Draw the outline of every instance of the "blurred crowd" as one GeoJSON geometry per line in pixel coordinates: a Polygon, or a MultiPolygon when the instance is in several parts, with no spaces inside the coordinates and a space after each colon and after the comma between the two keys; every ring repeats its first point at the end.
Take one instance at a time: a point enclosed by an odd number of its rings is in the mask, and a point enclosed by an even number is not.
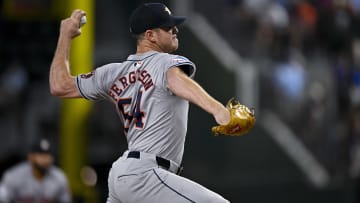
{"type": "Polygon", "coordinates": [[[243,57],[250,60],[259,68],[261,85],[260,100],[260,109],[270,109],[277,113],[292,129],[328,171],[335,182],[342,183],[350,178],[357,178],[360,174],[360,25],[360,0],[225,0],[223,4],[223,11],[221,17],[215,17],[208,13],[204,12],[215,24],[220,33],[225,36],[234,49],[243,57]]]}
{"type": "Polygon", "coordinates": [[[0,0],[0,95],[0,133],[7,142],[0,142],[0,174],[7,167],[22,159],[26,154],[26,150],[32,142],[40,136],[45,136],[56,146],[55,142],[58,134],[57,122],[59,101],[50,96],[48,89],[48,70],[56,44],[58,26],[58,22],[53,19],[37,20],[24,20],[12,19],[7,16],[2,8],[4,4],[0,0]]]}
{"type": "MultiPolygon", "coordinates": [[[[260,109],[270,109],[277,113],[292,129],[321,163],[326,167],[335,182],[341,183],[351,178],[358,178],[360,174],[360,13],[360,0],[219,0],[220,4],[208,4],[204,1],[194,1],[195,10],[202,12],[241,56],[253,62],[260,71],[260,109]],[[214,15],[214,11],[218,11],[221,4],[222,12],[218,15],[214,15]]],[[[4,160],[8,156],[18,152],[18,140],[25,140],[27,144],[39,134],[55,135],[49,138],[54,140],[58,131],[56,122],[59,101],[49,95],[47,78],[48,70],[56,43],[58,23],[49,21],[35,23],[7,21],[0,15],[0,133],[6,135],[7,143],[0,142],[0,160],[4,160]]],[[[108,125],[104,120],[104,125],[108,125]]]]}

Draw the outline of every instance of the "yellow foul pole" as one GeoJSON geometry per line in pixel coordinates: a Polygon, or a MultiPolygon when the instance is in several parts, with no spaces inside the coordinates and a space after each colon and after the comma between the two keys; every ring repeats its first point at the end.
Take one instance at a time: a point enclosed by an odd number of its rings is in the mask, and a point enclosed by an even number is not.
{"type": "MultiPolygon", "coordinates": [[[[60,163],[65,172],[68,177],[72,193],[75,198],[80,198],[88,202],[96,202],[94,190],[84,185],[80,177],[80,171],[86,164],[86,152],[88,129],[88,121],[89,115],[92,104],[84,99],[70,99],[68,100],[63,100],[61,111],[60,136],[60,163]]],[[[86,12],[87,23],[82,28],[82,34],[73,40],[70,55],[70,64],[72,75],[76,75],[80,73],[86,73],[92,70],[93,66],[94,27],[94,21],[95,17],[94,8],[94,0],[68,0],[65,5],[66,17],[70,16],[70,15],[74,9],[80,9],[86,12]]]]}

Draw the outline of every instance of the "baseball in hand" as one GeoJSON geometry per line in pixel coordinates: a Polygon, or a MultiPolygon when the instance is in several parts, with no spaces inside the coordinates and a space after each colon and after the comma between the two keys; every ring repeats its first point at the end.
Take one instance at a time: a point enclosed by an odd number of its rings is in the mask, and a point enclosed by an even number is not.
{"type": "Polygon", "coordinates": [[[82,16],[80,20],[80,21],[79,27],[82,27],[85,23],[86,25],[86,20],[87,22],[86,17],[87,16],[82,16]]]}

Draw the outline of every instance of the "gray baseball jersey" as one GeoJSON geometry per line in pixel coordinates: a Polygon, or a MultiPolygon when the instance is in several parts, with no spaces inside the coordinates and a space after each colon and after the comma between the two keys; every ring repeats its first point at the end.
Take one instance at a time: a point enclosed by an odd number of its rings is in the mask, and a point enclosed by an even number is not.
{"type": "Polygon", "coordinates": [[[51,202],[67,203],[71,202],[71,196],[69,191],[68,184],[67,180],[63,172],[54,166],[51,167],[46,175],[42,181],[40,182],[35,179],[32,174],[32,168],[28,162],[24,162],[17,165],[7,170],[4,174],[2,180],[0,184],[0,202],[4,203],[13,202],[23,203],[32,202],[36,203],[51,202]]]}
{"type": "Polygon", "coordinates": [[[169,203],[197,202],[210,203],[229,203],[223,197],[192,181],[175,174],[182,160],[187,129],[188,112],[189,102],[172,94],[167,87],[167,78],[166,73],[169,68],[179,67],[192,78],[195,73],[196,69],[194,64],[185,57],[152,51],[139,55],[130,55],[127,60],[122,63],[113,63],[97,68],[94,72],[77,76],[77,84],[82,96],[90,100],[107,99],[114,103],[118,111],[124,127],[129,149],[117,160],[113,164],[109,174],[108,184],[109,190],[108,203],[169,203]],[[170,163],[166,168],[160,164],[159,157],[168,159],[170,163]]]}
{"type": "Polygon", "coordinates": [[[116,106],[124,127],[129,150],[134,151],[141,151],[155,154],[173,161],[180,164],[182,159],[186,132],[187,130],[188,108],[188,101],[173,95],[167,88],[166,71],[172,67],[182,67],[185,72],[191,77],[193,77],[196,69],[194,64],[186,58],[181,56],[152,51],[141,55],[130,55],[126,61],[122,63],[114,63],[103,66],[88,74],[79,75],[77,78],[78,87],[83,97],[91,100],[106,99],[111,100],[116,106]]]}

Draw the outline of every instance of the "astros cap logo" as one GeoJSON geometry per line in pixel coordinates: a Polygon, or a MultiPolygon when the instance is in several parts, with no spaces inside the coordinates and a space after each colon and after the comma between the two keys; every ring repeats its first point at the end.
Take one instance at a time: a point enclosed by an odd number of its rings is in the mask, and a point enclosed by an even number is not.
{"type": "Polygon", "coordinates": [[[47,140],[43,139],[42,139],[40,143],[40,146],[42,150],[47,151],[49,150],[50,146],[49,142],[47,140]]]}
{"type": "Polygon", "coordinates": [[[165,6],[165,8],[164,8],[167,13],[169,13],[169,15],[171,15],[171,11],[169,10],[170,9],[165,6]]]}

